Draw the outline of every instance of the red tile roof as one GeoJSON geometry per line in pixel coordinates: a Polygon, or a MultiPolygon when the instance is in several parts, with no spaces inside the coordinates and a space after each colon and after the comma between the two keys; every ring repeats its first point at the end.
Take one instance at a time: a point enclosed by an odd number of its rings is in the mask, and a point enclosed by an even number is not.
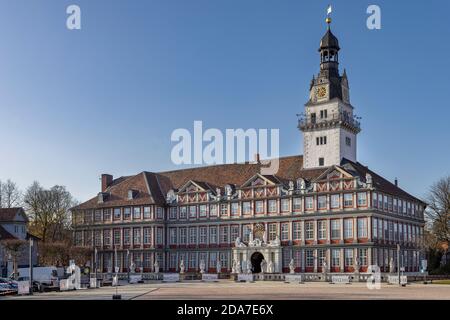
{"type": "MultiPolygon", "coordinates": [[[[142,172],[134,176],[116,178],[107,189],[110,194],[109,199],[103,203],[97,203],[99,198],[95,197],[75,207],[74,209],[85,209],[128,205],[165,204],[165,196],[170,189],[179,189],[189,181],[194,181],[206,189],[221,187],[222,188],[227,184],[241,186],[249,179],[261,171],[262,164],[258,163],[242,163],[238,164],[227,164],[199,167],[155,173],[151,172],[142,172]],[[134,199],[128,200],[128,189],[138,190],[138,194],[134,199]]],[[[288,181],[294,181],[301,177],[307,180],[312,180],[328,169],[327,167],[312,169],[303,169],[303,156],[299,155],[279,158],[279,169],[276,175],[267,177],[272,180],[287,184],[288,181]]],[[[366,171],[372,175],[375,187],[381,191],[409,199],[418,200],[359,163],[355,163],[344,159],[343,162],[352,166],[357,174],[365,178],[366,171]]]]}

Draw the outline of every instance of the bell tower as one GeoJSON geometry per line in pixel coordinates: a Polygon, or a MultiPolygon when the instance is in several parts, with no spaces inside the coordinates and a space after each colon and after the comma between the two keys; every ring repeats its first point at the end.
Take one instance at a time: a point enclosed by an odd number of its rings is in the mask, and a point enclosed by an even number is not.
{"type": "Polygon", "coordinates": [[[304,150],[303,163],[304,168],[315,168],[324,166],[339,165],[343,158],[356,162],[357,135],[360,131],[360,124],[353,112],[353,107],[350,102],[348,81],[346,71],[340,76],[339,69],[339,53],[340,49],[338,40],[331,31],[331,16],[326,17],[327,29],[321,40],[319,49],[320,57],[320,70],[317,76],[313,76],[310,85],[309,101],[305,105],[305,110],[299,117],[298,127],[303,133],[304,150]]]}

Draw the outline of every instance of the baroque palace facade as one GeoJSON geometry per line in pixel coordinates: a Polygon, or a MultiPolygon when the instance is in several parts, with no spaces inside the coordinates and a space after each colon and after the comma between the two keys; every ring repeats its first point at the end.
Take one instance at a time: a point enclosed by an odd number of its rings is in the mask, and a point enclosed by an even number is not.
{"type": "Polygon", "coordinates": [[[279,171],[274,175],[261,175],[261,162],[219,165],[164,172],[142,172],[137,175],[115,178],[107,174],[102,174],[100,194],[72,209],[75,244],[96,248],[97,269],[101,272],[111,272],[117,263],[121,272],[127,272],[130,265],[136,266],[133,272],[153,272],[156,260],[163,271],[178,272],[182,259],[187,272],[198,272],[201,260],[205,263],[207,271],[215,271],[219,260],[222,273],[231,273],[234,260],[241,263],[251,261],[253,272],[259,272],[262,259],[269,263],[274,273],[289,272],[289,264],[293,260],[296,272],[322,272],[325,266],[327,272],[354,272],[355,265],[361,273],[366,271],[369,265],[378,265],[383,273],[392,271],[392,266],[397,264],[397,245],[400,246],[400,263],[407,272],[419,272],[423,232],[425,203],[380,176],[356,160],[356,139],[361,127],[350,103],[347,73],[340,75],[338,67],[339,42],[331,32],[329,19],[328,28],[320,43],[320,72],[311,82],[309,99],[297,125],[304,135],[304,155],[279,158],[279,171]]]}

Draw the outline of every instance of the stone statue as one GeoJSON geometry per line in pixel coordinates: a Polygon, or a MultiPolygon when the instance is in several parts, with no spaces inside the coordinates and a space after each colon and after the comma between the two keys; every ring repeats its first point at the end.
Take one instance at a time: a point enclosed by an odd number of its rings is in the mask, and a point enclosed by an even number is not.
{"type": "Polygon", "coordinates": [[[281,244],[281,242],[278,236],[278,234],[275,239],[275,240],[270,241],[270,246],[280,246],[281,244]]]}
{"type": "Polygon", "coordinates": [[[154,271],[155,273],[159,273],[159,269],[160,269],[158,261],[156,260],[154,264],[154,271]]]}
{"type": "Polygon", "coordinates": [[[354,263],[353,268],[354,266],[354,271],[355,273],[359,273],[360,266],[360,262],[358,257],[355,257],[354,259],[354,263]]]}
{"type": "Polygon", "coordinates": [[[206,265],[205,266],[205,261],[202,259],[200,262],[199,266],[200,268],[200,272],[201,274],[205,273],[205,269],[206,265]]]}
{"type": "Polygon", "coordinates": [[[219,275],[221,272],[221,267],[222,269],[221,261],[219,260],[217,260],[216,267],[216,271],[219,275]]]}
{"type": "Polygon", "coordinates": [[[136,267],[134,262],[132,261],[129,268],[130,270],[130,272],[135,272],[136,267]]]}
{"type": "Polygon", "coordinates": [[[237,261],[234,259],[233,258],[232,265],[232,272],[233,274],[237,273],[236,271],[236,267],[237,261]]]}
{"type": "Polygon", "coordinates": [[[250,260],[248,260],[246,264],[246,272],[247,274],[251,274],[252,272],[252,265],[250,260]]]}
{"type": "Polygon", "coordinates": [[[291,259],[290,263],[289,264],[290,273],[293,274],[295,273],[295,264],[294,259],[291,259]]]}
{"type": "Polygon", "coordinates": [[[180,274],[184,274],[185,270],[185,267],[183,259],[181,259],[180,266],[180,274]]]}
{"type": "Polygon", "coordinates": [[[235,247],[246,247],[246,245],[241,241],[240,237],[237,237],[235,241],[235,247]]]}
{"type": "Polygon", "coordinates": [[[391,258],[389,262],[389,272],[391,273],[395,273],[395,267],[394,260],[391,256],[391,258]]]}
{"type": "Polygon", "coordinates": [[[234,273],[241,273],[241,262],[238,260],[234,260],[236,261],[236,265],[235,270],[236,272],[234,273]]]}
{"type": "Polygon", "coordinates": [[[266,244],[267,244],[267,235],[266,231],[264,231],[263,236],[263,243],[266,244]]]}
{"type": "Polygon", "coordinates": [[[221,196],[221,189],[220,188],[216,188],[216,192],[218,198],[219,197],[221,196]]]}
{"type": "Polygon", "coordinates": [[[267,264],[265,260],[266,259],[262,259],[260,263],[260,265],[261,273],[264,274],[266,270],[267,266],[267,264]]]}
{"type": "Polygon", "coordinates": [[[289,191],[293,191],[294,189],[294,182],[293,181],[289,181],[289,191]]]}
{"type": "Polygon", "coordinates": [[[274,265],[272,261],[269,261],[267,269],[268,274],[269,273],[274,273],[274,265]]]}
{"type": "Polygon", "coordinates": [[[225,187],[225,191],[227,196],[230,197],[232,194],[232,188],[231,186],[227,184],[225,187]]]}
{"type": "Polygon", "coordinates": [[[327,262],[325,261],[323,261],[322,268],[322,273],[325,274],[326,274],[328,270],[327,267],[328,269],[327,262]]]}

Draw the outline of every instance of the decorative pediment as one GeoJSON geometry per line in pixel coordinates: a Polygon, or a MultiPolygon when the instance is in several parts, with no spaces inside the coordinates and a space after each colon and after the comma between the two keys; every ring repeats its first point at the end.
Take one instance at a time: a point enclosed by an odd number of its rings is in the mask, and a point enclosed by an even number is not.
{"type": "Polygon", "coordinates": [[[179,193],[191,193],[205,191],[207,190],[204,188],[198,183],[192,180],[190,180],[186,183],[179,189],[179,193]]]}
{"type": "Polygon", "coordinates": [[[241,187],[241,188],[250,187],[257,187],[270,185],[272,186],[277,184],[273,181],[276,178],[269,176],[264,176],[258,173],[257,173],[245,182],[241,187]]]}
{"type": "Polygon", "coordinates": [[[337,166],[332,166],[316,178],[315,177],[314,182],[324,180],[335,180],[348,178],[352,178],[354,176],[353,175],[345,170],[341,167],[337,166]]]}

